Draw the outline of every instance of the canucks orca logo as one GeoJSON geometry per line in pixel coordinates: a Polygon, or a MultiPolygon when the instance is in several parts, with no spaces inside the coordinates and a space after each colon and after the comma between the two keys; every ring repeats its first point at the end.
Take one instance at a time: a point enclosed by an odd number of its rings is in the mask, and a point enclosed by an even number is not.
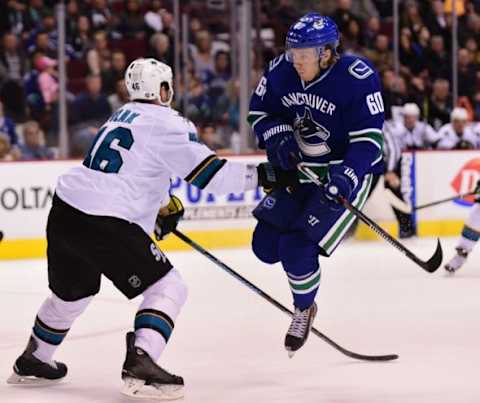
{"type": "Polygon", "coordinates": [[[330,137],[330,132],[323,126],[317,122],[315,120],[310,109],[306,106],[303,116],[299,116],[298,113],[294,121],[294,131],[297,142],[303,154],[308,156],[315,157],[327,154],[331,151],[325,141],[330,137]]]}

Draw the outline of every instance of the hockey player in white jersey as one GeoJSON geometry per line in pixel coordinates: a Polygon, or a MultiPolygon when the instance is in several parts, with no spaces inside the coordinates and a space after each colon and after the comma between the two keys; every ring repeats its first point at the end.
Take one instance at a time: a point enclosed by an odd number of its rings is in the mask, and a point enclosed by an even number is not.
{"type": "Polygon", "coordinates": [[[406,150],[425,149],[432,148],[439,139],[438,135],[432,127],[428,123],[420,121],[420,108],[414,103],[407,103],[402,107],[403,122],[399,124],[395,127],[395,135],[399,138],[402,151],[406,150]]]}
{"type": "Polygon", "coordinates": [[[254,189],[258,184],[264,186],[288,185],[297,178],[276,177],[276,170],[265,164],[254,166],[222,160],[197,140],[193,125],[170,107],[173,95],[171,68],[155,59],[137,59],[126,69],[125,80],[131,101],[115,112],[100,129],[82,164],[59,177],[47,226],[49,287],[52,292],[39,309],[26,350],[15,362],[14,373],[7,382],[15,384],[46,383],[62,379],[67,373],[67,365],[52,360],[52,356],[74,322],[99,291],[101,275],[105,275],[129,299],[142,294],[143,300],[134,319],[134,332],[127,333],[127,352],[121,373],[125,383],[122,393],[137,398],[172,399],[183,397],[184,380],[179,376],[172,375],[156,364],[173,330],[176,319],[187,297],[187,289],[179,273],[150,238],[152,231],[161,239],[174,228],[183,212],[181,201],[169,194],[170,178],[175,175],[202,189],[219,194],[254,189]]]}
{"type": "Polygon", "coordinates": [[[438,133],[440,139],[437,145],[437,148],[442,149],[474,149],[479,147],[480,145],[479,139],[477,135],[474,131],[471,125],[468,124],[468,114],[466,108],[457,107],[453,109],[451,116],[451,122],[441,127],[438,133]]]}

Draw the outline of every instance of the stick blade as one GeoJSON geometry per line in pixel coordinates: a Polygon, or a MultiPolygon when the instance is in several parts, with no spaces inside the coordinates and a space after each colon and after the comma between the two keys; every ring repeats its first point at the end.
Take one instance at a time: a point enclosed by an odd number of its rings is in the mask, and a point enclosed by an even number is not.
{"type": "Polygon", "coordinates": [[[442,262],[443,258],[443,252],[441,244],[439,239],[437,239],[437,246],[435,251],[433,255],[428,261],[424,262],[423,262],[422,266],[427,272],[432,273],[436,271],[440,266],[442,262]]]}

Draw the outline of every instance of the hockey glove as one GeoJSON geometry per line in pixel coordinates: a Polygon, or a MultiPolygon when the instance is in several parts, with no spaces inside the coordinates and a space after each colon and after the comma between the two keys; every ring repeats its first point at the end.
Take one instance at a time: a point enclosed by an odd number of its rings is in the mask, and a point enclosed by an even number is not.
{"type": "Polygon", "coordinates": [[[279,141],[276,150],[277,157],[280,165],[282,169],[287,170],[292,170],[296,169],[297,164],[302,160],[302,156],[297,142],[294,136],[293,132],[287,132],[279,141]]]}
{"type": "Polygon", "coordinates": [[[298,175],[297,170],[288,170],[286,171],[280,168],[274,166],[268,162],[266,163],[262,163],[257,166],[258,181],[258,185],[264,188],[265,193],[269,193],[274,190],[282,188],[288,189],[293,192],[299,185],[298,175]]]}
{"type": "Polygon", "coordinates": [[[170,200],[167,206],[160,209],[158,214],[156,220],[154,231],[155,237],[158,241],[162,240],[177,227],[179,220],[183,217],[184,213],[184,208],[181,200],[177,197],[172,194],[170,200]]]}
{"type": "Polygon", "coordinates": [[[329,168],[327,179],[327,182],[324,186],[323,199],[322,201],[327,203],[332,210],[339,210],[341,207],[341,202],[340,198],[345,198],[348,202],[353,192],[358,185],[358,177],[353,169],[344,165],[334,165],[329,168]]]}

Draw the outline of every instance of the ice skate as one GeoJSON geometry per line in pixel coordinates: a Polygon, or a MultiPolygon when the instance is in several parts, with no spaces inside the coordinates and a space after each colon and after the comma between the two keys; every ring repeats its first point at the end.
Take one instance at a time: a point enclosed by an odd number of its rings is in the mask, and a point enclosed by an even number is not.
{"type": "Polygon", "coordinates": [[[42,361],[33,356],[33,352],[38,348],[38,342],[31,336],[26,349],[20,357],[16,361],[13,368],[14,372],[7,380],[7,384],[19,385],[42,386],[59,382],[67,375],[67,368],[65,364],[55,361],[48,363],[42,361]]]}
{"type": "Polygon", "coordinates": [[[295,309],[291,324],[287,332],[285,339],[285,347],[288,352],[289,357],[292,358],[296,351],[302,347],[307,339],[315,317],[317,312],[317,306],[315,301],[310,307],[302,311],[298,308],[295,309]]]}
{"type": "Polygon", "coordinates": [[[172,400],[184,397],[184,383],[183,378],[169,373],[156,364],[145,351],[134,345],[135,341],[135,333],[129,332],[127,335],[127,352],[122,371],[122,378],[125,384],[121,391],[121,393],[131,398],[157,400],[172,400]]]}
{"type": "Polygon", "coordinates": [[[457,246],[456,251],[457,253],[444,267],[448,274],[452,275],[458,270],[462,267],[466,260],[469,252],[467,250],[457,246]]]}

